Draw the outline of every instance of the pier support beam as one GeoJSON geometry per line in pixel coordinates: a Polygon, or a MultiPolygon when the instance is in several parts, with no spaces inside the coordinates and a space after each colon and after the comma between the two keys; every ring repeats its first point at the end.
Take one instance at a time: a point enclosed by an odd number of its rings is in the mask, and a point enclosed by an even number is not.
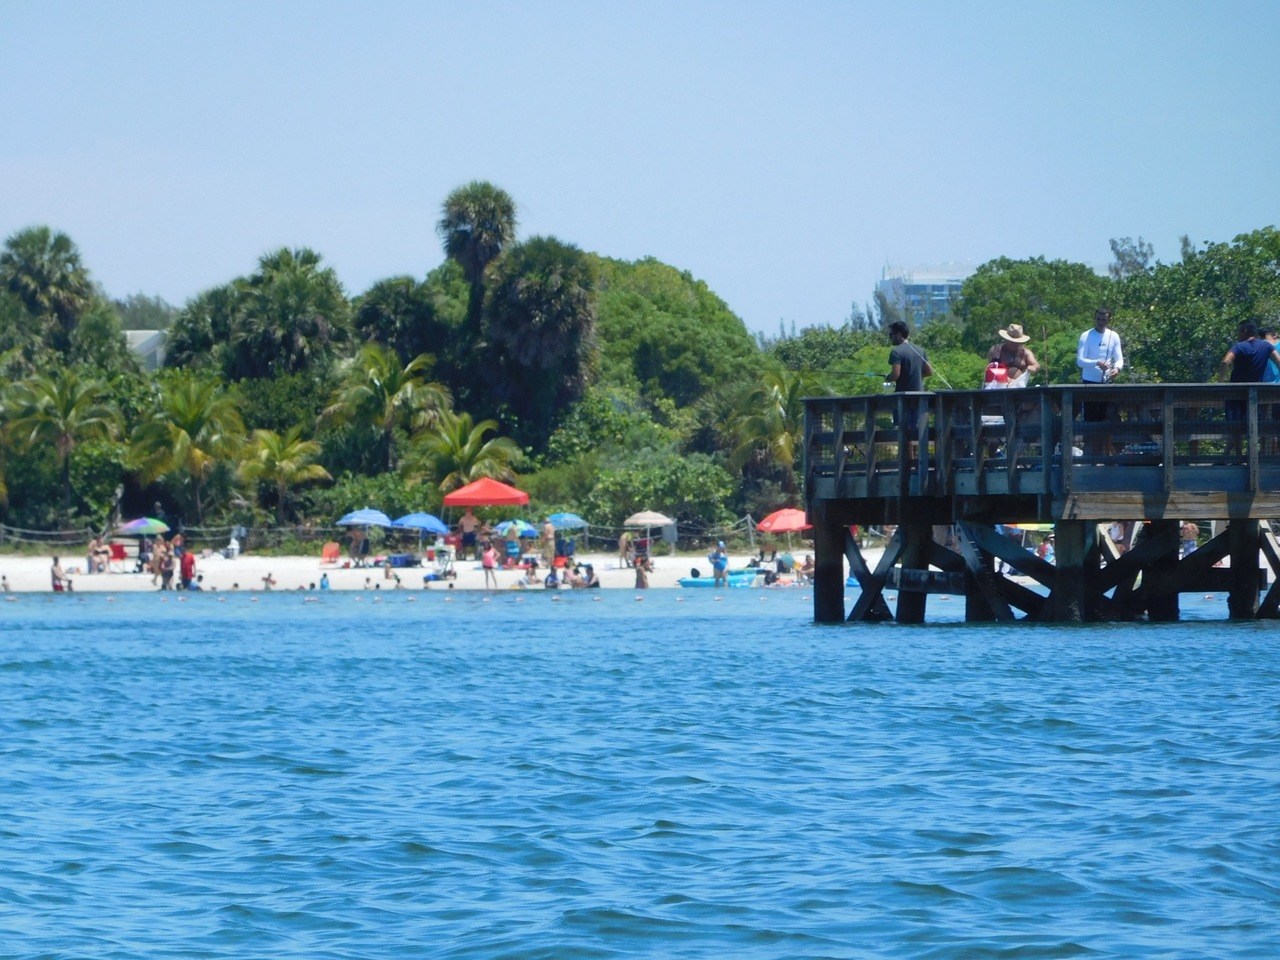
{"type": "Polygon", "coordinates": [[[1228,599],[1228,610],[1230,619],[1253,619],[1257,615],[1259,604],[1259,578],[1258,567],[1260,543],[1260,525],[1258,520],[1234,519],[1229,522],[1227,536],[1231,573],[1231,587],[1228,599]]]}
{"type": "MultiPolygon", "coordinates": [[[[933,544],[932,526],[928,524],[911,523],[899,525],[899,534],[903,539],[903,548],[900,562],[903,570],[928,571],[930,550],[933,544]]],[[[924,622],[927,596],[925,592],[900,589],[898,593],[896,618],[899,623],[909,623],[918,624],[924,622]]]]}
{"type": "Polygon", "coordinates": [[[844,542],[847,531],[843,525],[834,525],[829,522],[815,522],[813,530],[815,557],[814,588],[814,614],[816,623],[841,623],[845,620],[844,599],[845,585],[844,542]]]}
{"type": "Polygon", "coordinates": [[[1055,525],[1056,582],[1048,600],[1048,621],[1082,623],[1089,619],[1090,591],[1098,563],[1097,524],[1090,521],[1062,520],[1055,525]]]}
{"type": "Polygon", "coordinates": [[[1167,545],[1163,552],[1147,564],[1142,574],[1143,584],[1149,595],[1147,610],[1149,620],[1153,622],[1177,622],[1180,618],[1179,594],[1176,590],[1158,592],[1149,588],[1154,584],[1172,583],[1177,577],[1180,545],[1179,522],[1175,520],[1156,520],[1149,523],[1143,532],[1145,541],[1162,541],[1167,545]]]}

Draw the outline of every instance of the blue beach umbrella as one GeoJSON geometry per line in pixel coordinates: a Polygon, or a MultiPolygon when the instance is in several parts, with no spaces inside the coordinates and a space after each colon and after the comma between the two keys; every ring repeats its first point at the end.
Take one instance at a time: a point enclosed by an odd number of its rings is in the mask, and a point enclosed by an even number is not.
{"type": "Polygon", "coordinates": [[[573,530],[586,528],[589,523],[575,513],[554,513],[548,518],[555,529],[573,530]]]}
{"type": "Polygon", "coordinates": [[[369,508],[365,508],[347,514],[337,521],[337,525],[346,526],[367,526],[390,527],[392,523],[389,517],[383,512],[369,508]]]}
{"type": "Polygon", "coordinates": [[[449,534],[449,527],[440,519],[434,515],[423,512],[417,512],[398,518],[389,525],[393,528],[415,529],[423,532],[442,535],[449,534]]]}
{"type": "Polygon", "coordinates": [[[514,519],[505,521],[496,525],[494,529],[499,533],[505,536],[508,530],[512,525],[516,525],[518,532],[518,536],[522,538],[532,538],[537,536],[537,531],[535,527],[523,520],[514,519]]]}

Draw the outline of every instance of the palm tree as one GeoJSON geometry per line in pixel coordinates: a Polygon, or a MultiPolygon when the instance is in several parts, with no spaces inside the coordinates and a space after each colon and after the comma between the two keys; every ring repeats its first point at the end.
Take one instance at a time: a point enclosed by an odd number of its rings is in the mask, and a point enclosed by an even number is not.
{"type": "Polygon", "coordinates": [[[761,383],[746,393],[739,415],[733,425],[732,433],[736,442],[729,462],[738,469],[754,460],[763,466],[773,466],[780,472],[783,490],[794,500],[799,491],[796,469],[804,434],[804,397],[820,392],[813,378],[804,374],[782,370],[765,372],[761,383]]]}
{"type": "Polygon", "coordinates": [[[301,440],[301,426],[295,426],[282,434],[269,430],[255,430],[251,441],[245,449],[239,472],[242,481],[248,484],[266,483],[274,487],[276,495],[276,520],[283,525],[287,500],[290,489],[303,483],[331,479],[329,473],[313,460],[321,454],[322,446],[314,440],[301,440]]]}
{"type": "Polygon", "coordinates": [[[374,342],[366,345],[344,366],[341,382],[323,416],[335,422],[355,424],[358,428],[372,431],[378,436],[382,463],[387,471],[395,468],[395,430],[401,426],[417,428],[430,426],[451,401],[448,390],[439,383],[422,381],[421,374],[435,362],[429,354],[421,354],[403,367],[394,351],[374,342]]]}
{"type": "Polygon", "coordinates": [[[478,332],[484,289],[484,276],[487,266],[514,240],[517,223],[515,203],[511,196],[499,187],[484,181],[473,181],[452,191],[443,204],[442,218],[436,226],[444,242],[446,256],[458,263],[472,289],[468,313],[470,329],[478,332]]]}
{"type": "Polygon", "coordinates": [[[296,250],[282,249],[260,258],[259,271],[236,287],[240,295],[231,338],[229,373],[233,378],[274,376],[311,370],[330,361],[336,344],[346,339],[350,307],[334,270],[320,267],[321,256],[306,248],[296,250]]]}
{"type": "Polygon", "coordinates": [[[71,345],[71,336],[81,316],[93,300],[93,288],[88,272],[81,262],[79,251],[67,235],[43,225],[20,231],[7,239],[0,257],[0,283],[20,299],[29,311],[42,324],[41,337],[64,358],[71,345]]]}
{"type": "Polygon", "coordinates": [[[497,430],[499,424],[489,419],[474,424],[469,414],[443,410],[436,426],[418,435],[405,469],[412,478],[437,484],[441,492],[447,492],[486,476],[509,482],[515,479],[513,468],[522,457],[519,447],[507,437],[495,437],[485,440],[486,435],[497,430]]]}
{"type": "Polygon", "coordinates": [[[62,513],[64,520],[70,517],[71,496],[70,457],[80,443],[116,436],[121,421],[118,411],[105,400],[105,386],[94,379],[81,379],[73,370],[62,370],[52,374],[38,374],[18,383],[14,388],[12,399],[15,417],[8,428],[19,445],[27,449],[43,445],[51,447],[60,470],[63,490],[62,513]]]}
{"type": "Polygon", "coordinates": [[[596,272],[591,259],[574,246],[549,237],[535,237],[512,247],[493,266],[489,292],[485,303],[483,335],[489,360],[485,367],[491,376],[490,395],[505,405],[518,423],[517,439],[530,447],[542,447],[554,427],[556,416],[581,398],[594,372],[596,357],[596,272]]]}
{"type": "Polygon", "coordinates": [[[142,481],[149,483],[164,475],[175,472],[185,474],[190,484],[198,524],[203,520],[203,487],[217,466],[231,458],[244,440],[244,426],[235,401],[218,384],[183,374],[164,383],[159,410],[151,420],[135,428],[132,439],[135,461],[139,464],[142,481]]]}

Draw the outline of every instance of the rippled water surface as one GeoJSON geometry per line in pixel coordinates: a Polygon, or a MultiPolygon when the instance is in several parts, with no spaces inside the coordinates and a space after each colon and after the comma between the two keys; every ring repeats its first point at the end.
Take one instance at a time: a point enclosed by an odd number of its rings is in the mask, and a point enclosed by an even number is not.
{"type": "Polygon", "coordinates": [[[28,598],[0,605],[0,952],[3,957],[359,958],[862,957],[1275,957],[1280,950],[1280,670],[1275,625],[1210,623],[1079,628],[975,625],[816,627],[801,592],[736,591],[719,601],[705,593],[604,591],[600,598],[433,595],[333,595],[311,604],[294,595],[200,597],[163,603],[155,596],[28,598]]]}

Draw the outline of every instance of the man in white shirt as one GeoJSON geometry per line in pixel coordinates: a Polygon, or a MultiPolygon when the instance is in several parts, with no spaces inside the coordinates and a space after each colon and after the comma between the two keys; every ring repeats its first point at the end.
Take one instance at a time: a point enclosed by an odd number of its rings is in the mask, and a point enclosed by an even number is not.
{"type": "MultiPolygon", "coordinates": [[[[1104,384],[1111,381],[1124,366],[1124,358],[1119,335],[1109,327],[1112,317],[1111,309],[1099,306],[1094,317],[1094,327],[1080,335],[1077,352],[1077,364],[1081,372],[1082,384],[1104,384]]],[[[1108,420],[1109,405],[1107,401],[1086,401],[1081,404],[1082,418],[1085,422],[1102,422],[1108,420]]],[[[1108,445],[1104,443],[1100,446],[1086,436],[1086,451],[1092,453],[1105,453],[1108,445]]]]}

